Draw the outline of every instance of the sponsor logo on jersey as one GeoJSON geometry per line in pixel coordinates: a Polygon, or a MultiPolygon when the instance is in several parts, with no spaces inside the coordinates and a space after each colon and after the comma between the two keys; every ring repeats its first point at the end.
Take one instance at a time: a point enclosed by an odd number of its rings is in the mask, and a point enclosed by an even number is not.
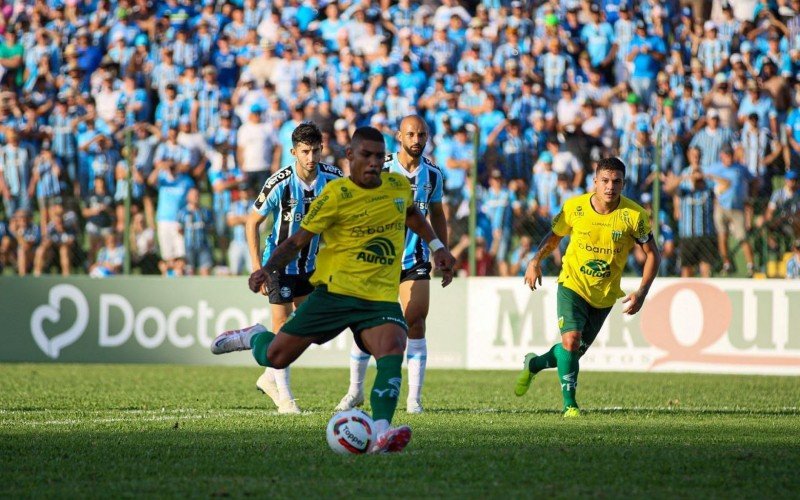
{"type": "Polygon", "coordinates": [[[609,278],[611,275],[611,269],[608,262],[601,260],[590,260],[581,265],[580,272],[588,276],[598,278],[609,278]]]}
{"type": "Polygon", "coordinates": [[[583,211],[583,207],[579,205],[578,205],[573,215],[577,218],[577,217],[581,217],[585,215],[583,211]]]}
{"type": "Polygon", "coordinates": [[[332,174],[338,177],[343,177],[343,172],[336,166],[324,163],[318,163],[320,170],[327,173],[332,174]]]}
{"type": "Polygon", "coordinates": [[[352,199],[353,195],[347,188],[346,186],[341,186],[340,191],[341,189],[341,191],[340,195],[342,199],[352,199]]]}
{"type": "Polygon", "coordinates": [[[383,265],[391,265],[395,262],[396,254],[394,246],[390,240],[380,237],[371,239],[367,242],[362,250],[358,252],[356,259],[360,261],[371,263],[375,263],[383,265]]]}
{"type": "Polygon", "coordinates": [[[405,226],[404,222],[393,222],[380,226],[367,226],[355,227],[351,229],[351,237],[358,237],[369,236],[375,234],[381,234],[390,230],[403,230],[405,226]]]}
{"type": "Polygon", "coordinates": [[[629,225],[631,224],[630,215],[629,210],[622,210],[621,213],[621,217],[624,222],[629,225]]]}
{"type": "Polygon", "coordinates": [[[580,249],[597,254],[604,255],[619,254],[621,251],[621,249],[616,247],[611,248],[609,247],[596,246],[589,243],[578,242],[577,244],[580,249]]]}
{"type": "Polygon", "coordinates": [[[394,177],[393,176],[389,176],[388,179],[389,184],[390,184],[394,187],[398,187],[400,186],[400,182],[394,177]]]}
{"type": "Polygon", "coordinates": [[[312,221],[317,215],[320,209],[327,203],[329,199],[329,194],[324,194],[326,195],[320,197],[315,200],[317,202],[312,205],[312,209],[308,212],[307,217],[308,222],[312,221]]]}

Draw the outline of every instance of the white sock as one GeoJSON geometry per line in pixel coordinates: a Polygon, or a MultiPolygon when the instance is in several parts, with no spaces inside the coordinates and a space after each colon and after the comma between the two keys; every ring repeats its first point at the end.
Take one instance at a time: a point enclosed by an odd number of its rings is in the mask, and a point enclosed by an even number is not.
{"type": "Polygon", "coordinates": [[[348,392],[350,395],[363,394],[363,386],[370,357],[370,355],[362,351],[355,342],[352,345],[350,355],[350,384],[348,392]]]}
{"type": "Polygon", "coordinates": [[[278,389],[279,397],[281,401],[288,399],[294,399],[293,395],[290,388],[290,368],[279,369],[267,368],[272,371],[278,389]]]}
{"type": "Polygon", "coordinates": [[[426,339],[408,339],[407,349],[408,387],[409,385],[408,401],[417,401],[421,400],[421,392],[424,380],[427,357],[427,348],[426,339]]]}
{"type": "Polygon", "coordinates": [[[389,420],[384,419],[374,421],[373,425],[374,429],[374,436],[377,437],[382,433],[389,429],[390,425],[389,420]]]}

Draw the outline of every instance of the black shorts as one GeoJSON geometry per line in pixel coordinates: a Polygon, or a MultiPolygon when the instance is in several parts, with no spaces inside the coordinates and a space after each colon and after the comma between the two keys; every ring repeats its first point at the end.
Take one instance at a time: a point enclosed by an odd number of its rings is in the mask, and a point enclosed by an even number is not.
{"type": "Polygon", "coordinates": [[[270,304],[281,304],[292,303],[295,298],[302,297],[309,295],[314,289],[310,282],[311,273],[304,273],[296,275],[291,275],[280,273],[277,286],[269,290],[268,296],[270,304]]]}
{"type": "Polygon", "coordinates": [[[688,267],[692,267],[703,262],[708,263],[712,266],[716,264],[718,253],[717,241],[715,236],[701,236],[697,237],[689,237],[681,239],[679,246],[679,253],[681,261],[681,266],[688,267]]]}
{"type": "Polygon", "coordinates": [[[414,266],[406,270],[401,270],[400,282],[424,280],[431,280],[431,275],[432,267],[431,263],[427,262],[414,265],[414,266]]]}

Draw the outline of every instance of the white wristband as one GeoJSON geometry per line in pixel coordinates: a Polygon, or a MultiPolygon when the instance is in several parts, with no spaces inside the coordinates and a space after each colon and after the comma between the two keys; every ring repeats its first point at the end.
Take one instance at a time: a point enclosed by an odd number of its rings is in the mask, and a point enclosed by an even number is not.
{"type": "Polygon", "coordinates": [[[433,240],[428,244],[428,245],[432,253],[434,253],[439,250],[444,248],[444,244],[437,238],[433,240]]]}

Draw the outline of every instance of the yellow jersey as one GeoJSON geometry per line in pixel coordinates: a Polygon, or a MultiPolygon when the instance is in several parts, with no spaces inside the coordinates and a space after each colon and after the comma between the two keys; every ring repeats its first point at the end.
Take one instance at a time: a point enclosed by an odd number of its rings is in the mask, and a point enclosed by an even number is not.
{"type": "Polygon", "coordinates": [[[646,243],[650,237],[651,228],[648,213],[640,206],[628,198],[622,197],[617,208],[608,214],[600,214],[595,211],[590,202],[593,193],[589,193],[567,200],[561,211],[552,221],[552,232],[559,236],[571,235],[569,244],[562,262],[562,268],[558,282],[577,293],[594,307],[601,308],[611,307],[618,298],[625,296],[620,286],[621,278],[630,251],[635,243],[646,243]]]}
{"type": "Polygon", "coordinates": [[[302,228],[310,232],[322,235],[316,270],[310,279],[314,286],[326,285],[330,292],[368,300],[394,302],[398,300],[400,275],[405,236],[406,211],[413,203],[412,191],[409,181],[401,174],[382,172],[381,177],[382,183],[379,187],[371,189],[362,188],[347,177],[329,181],[311,205],[301,224],[302,228]]]}

